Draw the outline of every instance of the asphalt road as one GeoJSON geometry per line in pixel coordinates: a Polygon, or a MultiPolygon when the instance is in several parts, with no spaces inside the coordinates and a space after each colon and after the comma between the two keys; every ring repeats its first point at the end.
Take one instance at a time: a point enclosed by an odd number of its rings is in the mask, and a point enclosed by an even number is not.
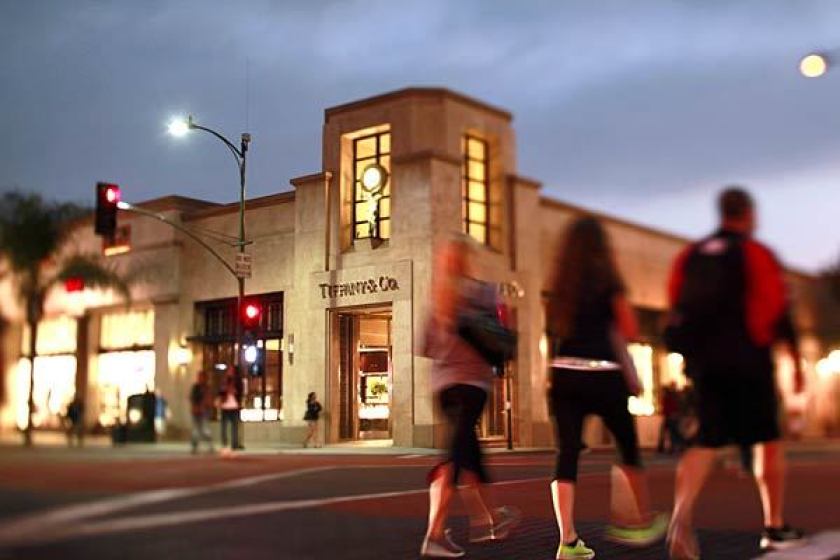
{"type": "MultiPolygon", "coordinates": [[[[234,457],[118,453],[8,452],[4,448],[0,466],[0,558],[65,559],[303,559],[417,559],[426,516],[425,474],[436,458],[424,456],[334,455],[319,453],[242,455],[234,457]]],[[[553,463],[552,454],[499,454],[490,458],[497,503],[514,505],[524,512],[523,523],[508,542],[467,546],[470,559],[552,558],[557,539],[547,486],[553,463]]],[[[756,556],[761,513],[755,487],[734,468],[718,469],[697,509],[701,540],[705,558],[743,560],[756,556]]],[[[799,452],[792,457],[789,498],[790,519],[814,533],[840,527],[840,509],[835,498],[840,492],[840,451],[799,452]]],[[[667,557],[661,545],[637,552],[604,542],[601,537],[609,501],[609,453],[593,453],[583,458],[577,506],[582,537],[595,546],[599,558],[643,559],[667,557]]],[[[648,462],[655,508],[668,511],[672,500],[673,461],[651,457],[648,462]]],[[[466,543],[466,520],[458,506],[452,523],[457,541],[466,543]]]]}

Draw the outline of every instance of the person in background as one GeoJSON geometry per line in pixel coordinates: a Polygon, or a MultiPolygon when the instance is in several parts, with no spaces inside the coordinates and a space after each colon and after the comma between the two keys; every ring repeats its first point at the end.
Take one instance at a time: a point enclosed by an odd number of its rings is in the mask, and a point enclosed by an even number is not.
{"type": "Polygon", "coordinates": [[[221,439],[223,448],[228,446],[228,430],[230,430],[230,441],[232,450],[239,450],[245,448],[240,444],[239,435],[240,414],[244,391],[243,383],[232,366],[227,367],[217,398],[217,405],[221,411],[221,439]]]}
{"type": "Polygon", "coordinates": [[[208,385],[208,374],[203,370],[198,372],[196,381],[193,385],[190,392],[190,399],[192,423],[191,448],[193,454],[197,454],[200,441],[206,442],[211,453],[214,451],[213,441],[208,424],[213,404],[212,394],[208,385]]]}
{"type": "Polygon", "coordinates": [[[72,447],[74,438],[76,440],[78,447],[83,447],[84,441],[84,403],[77,393],[67,407],[66,416],[68,425],[66,426],[67,434],[68,446],[72,447]]]}
{"type": "Polygon", "coordinates": [[[304,449],[311,443],[316,447],[321,447],[318,434],[318,427],[320,414],[322,410],[322,405],[318,402],[316,392],[310,392],[306,401],[306,410],[304,418],[307,424],[307,435],[303,443],[304,449]]]}
{"type": "Polygon", "coordinates": [[[653,515],[650,509],[647,479],[642,467],[635,422],[628,409],[628,397],[642,391],[636,372],[624,371],[622,363],[627,360],[626,341],[639,337],[636,317],[625,296],[625,291],[606,232],[594,217],[577,218],[567,229],[560,246],[547,312],[547,324],[552,350],[550,382],[550,408],[553,412],[558,448],[555,475],[550,487],[560,539],[555,558],[559,560],[592,559],[596,554],[580,537],[574,524],[574,507],[582,431],[585,418],[593,414],[600,417],[615,439],[622,464],[612,468],[612,525],[607,528],[607,539],[632,546],[647,546],[664,538],[668,516],[653,515]]]}
{"type": "Polygon", "coordinates": [[[753,198],[741,188],[733,187],[723,191],[719,198],[720,227],[715,233],[690,246],[678,256],[673,266],[669,286],[671,309],[672,346],[681,346],[696,391],[699,428],[696,445],[684,454],[677,468],[674,511],[668,537],[670,558],[699,559],[699,549],[692,530],[694,505],[715,461],[718,449],[730,445],[753,449],[752,466],[764,513],[764,527],[760,542],[761,551],[789,548],[803,543],[803,533],[785,523],[783,512],[786,467],[778,418],[778,401],[774,370],[773,347],[776,342],[783,342],[794,360],[794,392],[802,392],[804,381],[794,327],[789,315],[789,305],[782,267],[769,249],[753,239],[757,221],[753,198]]]}
{"type": "Polygon", "coordinates": [[[657,449],[658,453],[666,453],[665,442],[667,436],[669,445],[667,451],[670,454],[681,451],[682,445],[682,440],[679,427],[680,421],[680,411],[679,394],[675,383],[671,382],[668,386],[662,388],[660,403],[661,412],[663,419],[659,435],[657,449]]]}
{"type": "Polygon", "coordinates": [[[510,507],[493,508],[490,504],[488,480],[475,427],[484,408],[493,379],[492,367],[457,331],[457,316],[467,300],[470,284],[478,284],[469,280],[469,247],[464,239],[447,242],[438,254],[433,278],[432,293],[433,308],[426,327],[423,354],[433,359],[431,387],[451,430],[447,458],[431,470],[428,476],[430,504],[428,526],[421,548],[421,556],[429,558],[459,558],[465,555],[465,550],[453,541],[446,526],[452,499],[460,481],[464,484],[462,492],[469,514],[470,542],[485,542],[505,539],[518,523],[520,515],[510,507]]]}

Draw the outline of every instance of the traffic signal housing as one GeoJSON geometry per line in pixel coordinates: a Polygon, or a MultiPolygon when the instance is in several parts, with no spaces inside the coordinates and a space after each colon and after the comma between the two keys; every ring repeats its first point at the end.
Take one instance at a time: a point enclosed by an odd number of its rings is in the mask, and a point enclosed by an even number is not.
{"type": "Polygon", "coordinates": [[[241,313],[242,323],[244,330],[257,331],[261,324],[262,312],[262,308],[259,303],[251,301],[245,301],[242,306],[241,313]]]}
{"type": "Polygon", "coordinates": [[[100,182],[96,184],[96,201],[94,230],[96,234],[109,238],[113,237],[116,229],[117,221],[117,210],[121,195],[119,186],[115,184],[100,182]]]}
{"type": "Polygon", "coordinates": [[[262,350],[260,342],[263,310],[261,302],[252,300],[247,300],[242,303],[240,311],[243,332],[242,335],[242,359],[246,371],[253,376],[261,376],[264,368],[264,353],[262,350]]]}

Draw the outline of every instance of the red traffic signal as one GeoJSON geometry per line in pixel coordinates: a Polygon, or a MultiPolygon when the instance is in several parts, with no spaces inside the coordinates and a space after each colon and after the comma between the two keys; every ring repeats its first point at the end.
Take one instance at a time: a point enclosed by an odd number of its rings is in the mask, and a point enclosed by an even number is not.
{"type": "Polygon", "coordinates": [[[94,230],[96,234],[108,237],[113,237],[117,223],[117,206],[121,197],[119,185],[100,182],[96,186],[96,201],[94,230]]]}
{"type": "Polygon", "coordinates": [[[259,304],[252,302],[244,303],[241,314],[243,326],[246,328],[252,329],[259,326],[261,321],[262,309],[259,304]]]}

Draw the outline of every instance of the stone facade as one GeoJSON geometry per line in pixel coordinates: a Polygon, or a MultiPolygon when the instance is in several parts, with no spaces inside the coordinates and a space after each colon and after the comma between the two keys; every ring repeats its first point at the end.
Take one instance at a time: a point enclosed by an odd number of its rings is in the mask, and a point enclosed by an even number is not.
{"type": "MultiPolygon", "coordinates": [[[[503,401],[510,400],[512,439],[520,447],[551,445],[552,436],[545,395],[544,301],[559,234],[567,223],[585,210],[542,196],[540,183],[518,176],[511,114],[444,89],[407,89],[329,109],[325,112],[322,171],[291,180],[291,191],[246,201],[246,222],[254,273],[246,283],[247,295],[282,293],[282,320],[275,351],[282,403],[281,420],[245,422],[245,441],[299,441],[304,431],[304,402],[310,390],[318,393],[327,413],[320,427],[328,444],[360,437],[358,412],[365,388],[347,368],[358,369],[363,335],[342,339],[342,323],[373,315],[387,330],[382,347],[388,346],[387,436],[397,446],[433,447],[443,445],[442,422],[429,390],[430,361],[418,354],[418,342],[429,310],[432,263],[435,245],[463,228],[461,179],[464,162],[462,139],[467,132],[487,142],[488,218],[500,233],[489,246],[476,243],[477,276],[505,285],[520,333],[518,357],[500,391],[484,434],[500,442],[507,427],[503,401]],[[390,133],[390,237],[381,243],[354,238],[353,210],[355,175],[352,147],[356,138],[386,130],[390,133]]],[[[204,305],[236,298],[236,281],[207,251],[177,230],[145,217],[121,212],[120,225],[130,225],[130,250],[108,258],[136,280],[130,303],[120,302],[113,294],[87,291],[82,294],[52,293],[47,314],[77,320],[74,348],[76,387],[86,395],[88,424],[102,423],[102,379],[115,373],[99,371],[102,353],[119,352],[127,367],[150,351],[154,357],[154,388],[169,401],[169,435],[183,436],[189,424],[188,390],[198,370],[208,366],[207,353],[214,342],[205,330],[204,305]],[[132,345],[130,335],[124,347],[103,348],[101,326],[107,314],[153,311],[153,343],[132,345]]],[[[688,241],[609,216],[601,216],[612,238],[631,301],[643,319],[642,356],[650,355],[651,392],[658,388],[670,363],[659,339],[657,321],[667,307],[665,285],[671,262],[688,241]]],[[[208,241],[231,263],[236,249],[215,240],[238,233],[238,204],[225,205],[173,196],[140,204],[198,232],[213,232],[208,241]]],[[[811,275],[789,273],[806,358],[813,365],[838,338],[830,301],[811,275]]],[[[26,395],[21,393],[21,317],[7,280],[0,288],[3,313],[9,322],[3,340],[6,376],[0,427],[12,430],[26,395]]],[[[80,227],[68,250],[101,252],[101,243],[88,224],[80,227]]],[[[646,444],[654,440],[659,420],[654,414],[639,417],[640,432],[646,444]]],[[[607,441],[596,423],[586,435],[593,445],[607,441]]],[[[818,435],[824,419],[812,417],[807,424],[811,434],[818,435]]]]}

